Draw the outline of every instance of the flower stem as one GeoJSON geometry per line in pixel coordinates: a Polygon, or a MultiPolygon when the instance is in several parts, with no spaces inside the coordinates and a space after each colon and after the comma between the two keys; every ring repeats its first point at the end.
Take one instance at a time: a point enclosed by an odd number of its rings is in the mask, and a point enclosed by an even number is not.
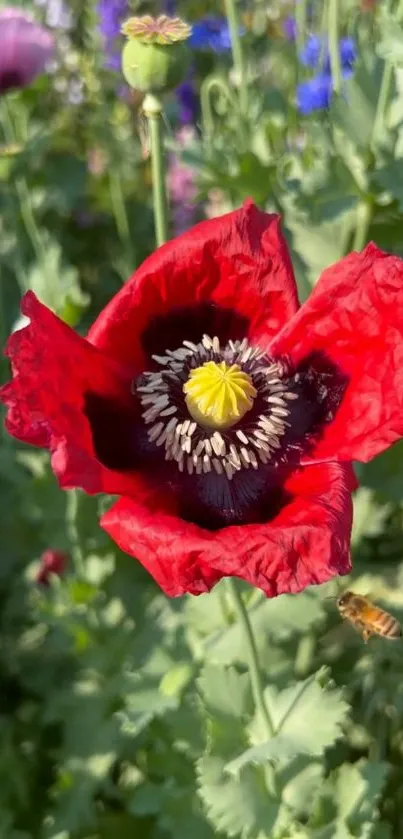
{"type": "Polygon", "coordinates": [[[307,11],[307,0],[300,0],[296,4],[295,11],[296,33],[296,38],[298,54],[302,51],[305,44],[306,31],[307,11]]]}
{"type": "MultiPolygon", "coordinates": [[[[376,109],[372,133],[371,144],[372,147],[376,146],[382,127],[386,121],[385,116],[389,101],[394,75],[394,64],[386,59],[384,66],[379,92],[376,109]]],[[[403,15],[403,0],[399,0],[395,13],[397,23],[400,23],[403,15]]]]}
{"type": "Polygon", "coordinates": [[[265,702],[257,649],[255,638],[247,610],[234,578],[229,577],[227,580],[227,585],[241,626],[244,632],[248,650],[249,668],[252,692],[256,710],[260,715],[264,722],[268,738],[273,736],[275,729],[265,702]]]}
{"type": "Polygon", "coordinates": [[[334,93],[339,94],[341,91],[342,78],[341,71],[341,66],[339,46],[339,0],[328,0],[328,26],[329,48],[331,71],[334,93]]]}
{"type": "Polygon", "coordinates": [[[125,260],[128,266],[128,271],[133,271],[135,267],[135,259],[133,255],[133,250],[128,219],[122,185],[121,173],[112,168],[109,174],[109,188],[112,206],[117,232],[122,246],[124,250],[125,260]]]}
{"type": "Polygon", "coordinates": [[[207,146],[211,146],[210,145],[214,136],[215,126],[212,99],[213,92],[221,93],[226,99],[230,107],[236,112],[237,108],[237,102],[225,80],[221,77],[217,75],[211,75],[206,78],[201,85],[200,94],[200,104],[204,139],[207,146]]]}
{"type": "Polygon", "coordinates": [[[236,74],[239,87],[239,99],[241,112],[244,116],[248,110],[248,98],[246,69],[243,50],[241,41],[239,20],[236,5],[236,0],[225,0],[225,8],[230,34],[233,64],[236,74]]]}
{"type": "Polygon", "coordinates": [[[79,505],[79,490],[73,489],[66,492],[66,510],[65,515],[67,535],[69,539],[72,558],[77,576],[82,578],[84,575],[84,559],[77,522],[77,518],[79,505]]]}
{"type": "Polygon", "coordinates": [[[153,190],[153,198],[155,229],[157,246],[164,244],[168,238],[167,213],[167,203],[165,179],[164,164],[164,159],[161,127],[162,115],[162,105],[159,99],[155,95],[147,94],[143,103],[143,110],[148,122],[150,137],[150,143],[152,166],[153,190]]]}
{"type": "Polygon", "coordinates": [[[390,95],[394,72],[394,68],[392,63],[386,60],[384,67],[379,91],[373,127],[371,145],[373,146],[377,144],[382,127],[385,122],[385,117],[390,95]]]}
{"type": "MultiPolygon", "coordinates": [[[[36,223],[29,189],[25,178],[20,175],[15,179],[15,186],[19,204],[21,217],[28,237],[31,243],[33,251],[40,265],[45,264],[46,253],[40,232],[36,223]]],[[[5,139],[7,143],[11,145],[17,142],[17,134],[12,116],[10,104],[5,96],[2,101],[1,120],[5,139]]]]}
{"type": "Polygon", "coordinates": [[[356,216],[357,222],[353,242],[353,251],[362,251],[368,240],[368,233],[373,213],[373,205],[371,201],[365,200],[358,205],[356,216]]]}

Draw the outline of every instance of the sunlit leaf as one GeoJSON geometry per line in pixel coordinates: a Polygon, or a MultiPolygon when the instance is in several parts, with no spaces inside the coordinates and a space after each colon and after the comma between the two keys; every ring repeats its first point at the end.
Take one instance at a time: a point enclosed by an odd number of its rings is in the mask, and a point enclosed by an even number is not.
{"type": "Polygon", "coordinates": [[[235,774],[248,764],[263,765],[269,761],[277,761],[284,762],[302,754],[319,756],[342,735],[342,726],[346,719],[348,707],[339,689],[322,689],[314,676],[280,692],[271,687],[266,688],[265,695],[268,708],[273,724],[275,733],[268,741],[250,748],[226,766],[228,772],[235,774]]]}

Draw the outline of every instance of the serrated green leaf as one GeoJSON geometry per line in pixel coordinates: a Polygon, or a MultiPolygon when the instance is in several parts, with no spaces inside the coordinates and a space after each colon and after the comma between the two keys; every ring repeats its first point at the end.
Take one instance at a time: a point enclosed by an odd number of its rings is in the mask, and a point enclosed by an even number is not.
{"type": "Polygon", "coordinates": [[[225,774],[225,762],[220,756],[206,756],[199,761],[197,767],[199,793],[206,809],[206,813],[216,830],[223,831],[228,837],[239,836],[243,839],[255,839],[262,831],[265,836],[270,835],[275,826],[280,814],[280,802],[270,797],[265,784],[263,774],[258,770],[250,766],[245,769],[239,778],[232,778],[225,774]]]}
{"type": "Polygon", "coordinates": [[[159,679],[153,676],[138,674],[130,674],[128,682],[128,691],[125,697],[125,709],[118,715],[121,721],[123,733],[132,736],[136,736],[156,717],[162,716],[169,711],[178,708],[178,697],[163,694],[159,687],[159,679]]]}
{"type": "Polygon", "coordinates": [[[343,700],[341,691],[337,689],[327,690],[321,688],[314,676],[278,693],[272,686],[266,688],[265,695],[270,715],[276,732],[271,739],[248,749],[237,758],[226,765],[226,770],[235,775],[248,764],[262,765],[269,761],[283,762],[303,754],[319,756],[342,735],[341,728],[348,711],[348,704],[343,700]]]}
{"type": "Polygon", "coordinates": [[[234,667],[226,668],[211,664],[205,664],[198,681],[203,700],[204,706],[208,714],[218,717],[224,717],[241,720],[251,707],[249,674],[239,674],[234,667]]]}
{"type": "Polygon", "coordinates": [[[354,833],[364,822],[372,822],[378,798],[382,791],[387,779],[389,767],[386,763],[362,761],[354,765],[344,764],[340,767],[336,784],[336,799],[340,817],[346,820],[354,833]]]}
{"type": "Polygon", "coordinates": [[[316,761],[312,761],[308,758],[304,756],[300,756],[287,764],[281,775],[282,799],[290,808],[298,818],[306,818],[311,812],[313,797],[318,790],[323,779],[324,773],[324,767],[322,763],[316,761]]]}

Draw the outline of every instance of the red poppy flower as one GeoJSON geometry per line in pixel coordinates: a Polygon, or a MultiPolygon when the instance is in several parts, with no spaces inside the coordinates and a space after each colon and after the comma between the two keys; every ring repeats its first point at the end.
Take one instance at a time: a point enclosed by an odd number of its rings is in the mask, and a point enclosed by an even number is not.
{"type": "Polygon", "coordinates": [[[353,253],[325,272],[305,305],[299,308],[292,268],[276,215],[267,215],[248,203],[243,209],[200,224],[149,257],[98,317],[85,340],[77,335],[28,292],[21,307],[31,324],[12,336],[7,347],[15,376],[0,395],[9,408],[7,428],[17,439],[50,449],[53,468],[63,488],[80,487],[90,493],[108,492],[122,496],[102,518],[102,525],[123,550],[137,557],[168,595],[207,592],[222,576],[235,575],[263,589],[268,596],[295,591],[350,570],[351,489],[355,486],[351,460],[367,460],[403,436],[403,261],[370,245],[361,253],[353,253]]]}

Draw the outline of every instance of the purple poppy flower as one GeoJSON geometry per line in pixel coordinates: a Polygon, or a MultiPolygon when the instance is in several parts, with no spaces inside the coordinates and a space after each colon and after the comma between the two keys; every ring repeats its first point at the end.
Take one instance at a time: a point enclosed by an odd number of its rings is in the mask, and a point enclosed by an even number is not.
{"type": "Polygon", "coordinates": [[[55,44],[52,34],[34,21],[28,14],[17,8],[8,7],[0,11],[0,95],[12,89],[23,88],[32,82],[36,76],[43,72],[46,64],[54,54],[55,44]]]}

